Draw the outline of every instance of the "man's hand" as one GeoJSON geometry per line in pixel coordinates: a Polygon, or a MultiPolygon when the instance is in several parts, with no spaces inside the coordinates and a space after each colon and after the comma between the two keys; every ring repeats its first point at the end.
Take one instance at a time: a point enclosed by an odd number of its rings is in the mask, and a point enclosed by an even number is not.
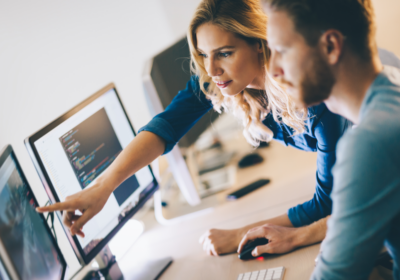
{"type": "Polygon", "coordinates": [[[56,203],[48,206],[35,208],[37,211],[41,213],[45,212],[64,211],[63,216],[63,223],[69,228],[72,235],[77,234],[83,238],[85,236],[82,230],[84,225],[98,213],[99,213],[104,206],[111,193],[105,188],[101,187],[101,183],[95,182],[93,186],[66,198],[65,202],[56,203]],[[76,210],[80,211],[83,215],[76,215],[76,210]]]}
{"type": "Polygon", "coordinates": [[[199,238],[199,243],[203,245],[203,249],[209,255],[218,256],[224,254],[231,253],[237,251],[238,246],[240,242],[246,231],[242,229],[224,230],[214,229],[210,229],[199,238]]]}
{"type": "Polygon", "coordinates": [[[261,226],[267,224],[277,224],[282,226],[293,227],[291,222],[286,213],[268,220],[261,221],[241,228],[229,230],[225,230],[213,229],[209,230],[204,234],[200,237],[199,242],[203,245],[203,249],[210,255],[218,256],[224,254],[236,252],[238,248],[240,242],[244,236],[250,229],[261,226]]]}
{"type": "Polygon", "coordinates": [[[248,232],[243,238],[239,244],[238,253],[242,251],[245,244],[255,239],[261,238],[265,238],[269,240],[269,243],[265,245],[256,247],[251,254],[255,257],[265,253],[272,254],[281,254],[289,252],[293,250],[298,247],[300,243],[299,240],[302,235],[300,232],[304,228],[297,228],[277,226],[277,225],[266,224],[262,226],[251,229],[248,232]]]}

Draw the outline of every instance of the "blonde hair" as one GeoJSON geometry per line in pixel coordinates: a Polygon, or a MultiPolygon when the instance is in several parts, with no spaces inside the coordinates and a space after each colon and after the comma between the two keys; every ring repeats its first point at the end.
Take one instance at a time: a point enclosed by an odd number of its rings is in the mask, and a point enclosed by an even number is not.
{"type": "Polygon", "coordinates": [[[235,115],[242,119],[244,127],[243,133],[248,142],[254,146],[258,146],[261,141],[270,141],[274,133],[262,122],[270,112],[276,122],[282,122],[291,127],[295,134],[303,133],[305,129],[306,109],[297,109],[295,103],[284,91],[269,73],[268,68],[270,53],[266,39],[266,30],[267,18],[263,11],[259,0],[203,0],[199,5],[192,19],[188,32],[188,42],[191,54],[191,71],[199,77],[200,88],[212,103],[215,110],[219,112],[230,111],[235,115]],[[211,23],[237,36],[250,44],[259,43],[262,49],[262,61],[265,66],[265,90],[247,89],[233,97],[224,97],[219,89],[207,74],[203,61],[197,49],[196,30],[204,23],[211,23]]]}

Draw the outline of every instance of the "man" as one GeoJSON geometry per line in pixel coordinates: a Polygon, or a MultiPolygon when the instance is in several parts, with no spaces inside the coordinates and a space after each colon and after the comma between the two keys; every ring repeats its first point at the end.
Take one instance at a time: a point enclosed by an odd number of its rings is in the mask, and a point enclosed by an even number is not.
{"type": "MultiPolygon", "coordinates": [[[[371,0],[264,0],[268,17],[268,42],[272,52],[270,71],[286,85],[288,92],[300,106],[309,106],[324,102],[331,111],[341,115],[356,124],[356,128],[349,130],[339,142],[337,150],[337,161],[333,170],[334,186],[332,194],[333,206],[332,215],[328,222],[328,232],[322,247],[321,256],[311,279],[367,279],[372,270],[378,254],[384,244],[394,259],[394,278],[400,280],[399,264],[400,260],[400,144],[398,139],[400,135],[400,71],[392,67],[383,67],[379,59],[375,38],[375,21],[371,0]]],[[[266,236],[264,227],[251,229],[243,239],[239,247],[239,252],[248,240],[266,236]]],[[[258,256],[264,251],[260,245],[253,253],[258,256]]]]}

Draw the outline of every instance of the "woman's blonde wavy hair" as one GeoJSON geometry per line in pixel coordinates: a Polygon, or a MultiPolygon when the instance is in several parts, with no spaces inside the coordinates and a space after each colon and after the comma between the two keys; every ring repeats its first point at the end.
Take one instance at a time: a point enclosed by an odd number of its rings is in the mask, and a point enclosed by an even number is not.
{"type": "Polygon", "coordinates": [[[188,42],[191,54],[191,71],[199,77],[200,88],[212,103],[215,110],[221,113],[222,110],[231,112],[243,121],[244,129],[243,133],[249,143],[257,147],[261,141],[270,141],[273,136],[273,132],[261,122],[271,113],[275,121],[284,123],[292,128],[295,134],[303,133],[305,129],[306,109],[296,109],[294,101],[284,91],[268,72],[268,65],[270,57],[270,51],[267,45],[266,34],[267,18],[263,11],[259,0],[203,0],[198,6],[190,24],[188,32],[188,42]],[[206,23],[212,23],[244,40],[250,44],[260,44],[262,51],[262,62],[265,66],[265,90],[247,89],[233,97],[225,97],[208,75],[203,62],[203,58],[198,51],[196,34],[198,27],[206,23]]]}

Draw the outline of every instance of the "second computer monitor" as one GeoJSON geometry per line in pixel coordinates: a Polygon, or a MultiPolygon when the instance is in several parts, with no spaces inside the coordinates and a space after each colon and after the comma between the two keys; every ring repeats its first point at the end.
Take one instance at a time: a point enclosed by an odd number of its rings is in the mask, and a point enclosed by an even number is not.
{"type": "Polygon", "coordinates": [[[57,244],[43,215],[36,212],[35,209],[38,205],[33,193],[24,175],[11,146],[9,146],[0,153],[0,279],[4,280],[9,279],[19,280],[32,279],[53,279],[58,280],[65,279],[67,264],[57,244]]]}

